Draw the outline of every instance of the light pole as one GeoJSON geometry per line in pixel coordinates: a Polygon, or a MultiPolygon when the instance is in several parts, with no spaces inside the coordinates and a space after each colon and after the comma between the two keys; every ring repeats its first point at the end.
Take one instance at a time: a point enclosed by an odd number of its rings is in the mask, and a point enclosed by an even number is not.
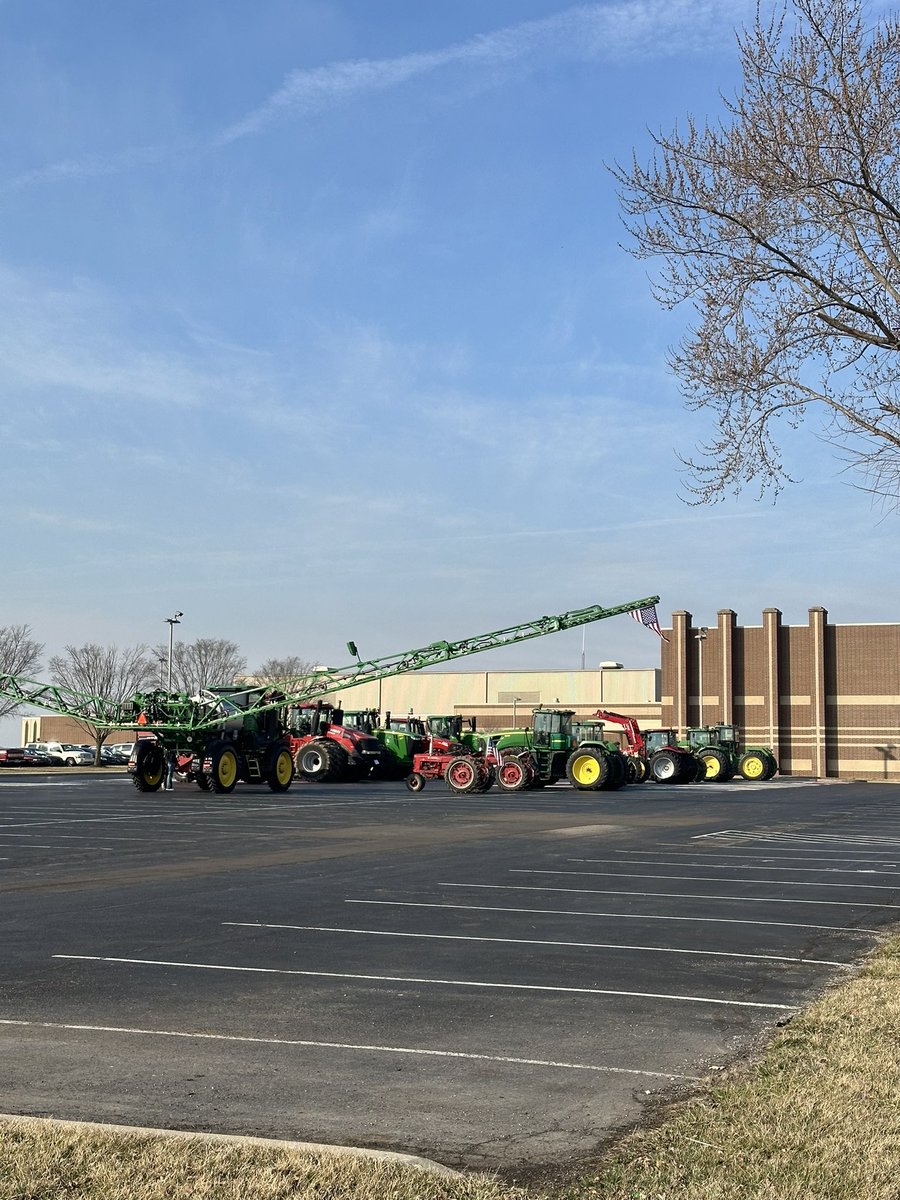
{"type": "Polygon", "coordinates": [[[512,703],[513,707],[513,727],[516,728],[517,714],[517,705],[521,698],[516,696],[517,697],[513,697],[512,703]]]}
{"type": "Polygon", "coordinates": [[[174,626],[180,623],[180,619],[184,614],[177,610],[173,616],[165,619],[169,626],[168,660],[167,669],[167,691],[171,692],[172,686],[172,671],[173,649],[174,626]]]}
{"type": "Polygon", "coordinates": [[[698,691],[699,705],[698,726],[703,726],[703,644],[708,636],[708,627],[699,627],[695,632],[694,636],[698,643],[698,691]]]}

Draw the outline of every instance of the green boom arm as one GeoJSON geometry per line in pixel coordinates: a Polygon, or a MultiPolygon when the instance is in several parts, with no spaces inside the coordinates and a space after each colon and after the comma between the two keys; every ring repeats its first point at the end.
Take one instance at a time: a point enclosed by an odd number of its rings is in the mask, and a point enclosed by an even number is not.
{"type": "Polygon", "coordinates": [[[68,689],[0,673],[0,697],[112,728],[128,728],[162,732],[211,730],[234,718],[299,704],[359,684],[416,671],[448,661],[587,624],[658,603],[658,596],[634,600],[608,609],[597,605],[552,616],[546,616],[501,630],[456,641],[437,641],[427,646],[378,659],[358,661],[345,668],[324,668],[281,683],[278,690],[250,684],[246,689],[229,688],[224,696],[220,691],[204,690],[197,696],[159,692],[140,695],[123,704],[102,697],[82,694],[68,689]]]}

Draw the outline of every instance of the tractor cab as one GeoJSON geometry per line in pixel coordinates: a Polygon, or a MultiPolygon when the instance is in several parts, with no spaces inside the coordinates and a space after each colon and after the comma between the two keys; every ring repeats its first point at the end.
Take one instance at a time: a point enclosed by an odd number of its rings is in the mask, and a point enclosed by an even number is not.
{"type": "Polygon", "coordinates": [[[533,710],[532,731],[533,745],[536,750],[547,751],[569,751],[572,747],[572,724],[573,710],[540,709],[533,710]]]}
{"type": "Polygon", "coordinates": [[[377,710],[345,710],[343,714],[343,727],[371,735],[378,724],[379,714],[377,710]]]}
{"type": "Polygon", "coordinates": [[[598,720],[580,720],[572,722],[572,729],[573,747],[586,742],[595,743],[602,743],[604,739],[605,723],[598,720]]]}
{"type": "Polygon", "coordinates": [[[664,749],[678,746],[677,732],[673,729],[657,729],[644,731],[645,752],[648,759],[657,752],[664,749]]]}

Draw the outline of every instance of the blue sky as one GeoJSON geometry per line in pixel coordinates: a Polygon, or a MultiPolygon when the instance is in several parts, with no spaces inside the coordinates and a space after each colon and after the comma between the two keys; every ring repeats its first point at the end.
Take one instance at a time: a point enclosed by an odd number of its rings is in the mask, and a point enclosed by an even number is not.
{"type": "MultiPolygon", "coordinates": [[[[366,656],[493,629],[547,613],[659,594],[661,619],[684,607],[708,625],[723,606],[751,625],[770,604],[796,623],[822,603],[835,621],[896,621],[896,519],[882,518],[816,435],[816,420],[785,439],[785,459],[802,482],[774,503],[745,495],[708,509],[685,505],[678,457],[704,436],[703,415],[686,413],[664,358],[690,314],[662,312],[650,298],[645,265],[626,255],[614,187],[603,163],[649,154],[647,128],[669,130],[689,112],[712,119],[737,82],[733,28],[753,16],[746,0],[627,0],[571,6],[556,0],[94,0],[0,0],[0,417],[4,462],[2,624],[28,622],[51,655],[68,642],[164,642],[166,616],[183,609],[179,637],[231,637],[254,665],[275,654],[342,663],[349,636],[366,656]]],[[[587,659],[655,665],[657,639],[624,617],[588,628],[587,659]]],[[[572,631],[459,666],[578,666],[582,635],[572,631]]]]}

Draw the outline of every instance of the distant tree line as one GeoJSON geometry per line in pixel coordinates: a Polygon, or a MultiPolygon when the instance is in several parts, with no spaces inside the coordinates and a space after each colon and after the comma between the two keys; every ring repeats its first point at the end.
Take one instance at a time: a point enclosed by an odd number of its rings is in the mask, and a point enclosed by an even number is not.
{"type": "MultiPolygon", "coordinates": [[[[118,703],[124,702],[137,692],[169,688],[169,649],[165,643],[150,647],[144,644],[123,648],[88,642],[80,646],[66,645],[63,653],[52,656],[48,662],[49,682],[85,696],[95,696],[118,703]]],[[[207,686],[232,682],[247,675],[247,661],[235,642],[222,638],[199,638],[191,643],[179,642],[172,646],[171,667],[171,686],[173,691],[195,694],[207,686]]],[[[0,627],[0,674],[34,679],[41,673],[44,645],[36,640],[27,624],[0,627]]],[[[294,655],[266,660],[251,676],[269,684],[285,683],[314,671],[314,664],[294,655]]],[[[76,722],[94,742],[98,754],[110,730],[101,724],[86,718],[76,722]]],[[[0,698],[0,717],[12,715],[21,707],[15,700],[0,698]]]]}

